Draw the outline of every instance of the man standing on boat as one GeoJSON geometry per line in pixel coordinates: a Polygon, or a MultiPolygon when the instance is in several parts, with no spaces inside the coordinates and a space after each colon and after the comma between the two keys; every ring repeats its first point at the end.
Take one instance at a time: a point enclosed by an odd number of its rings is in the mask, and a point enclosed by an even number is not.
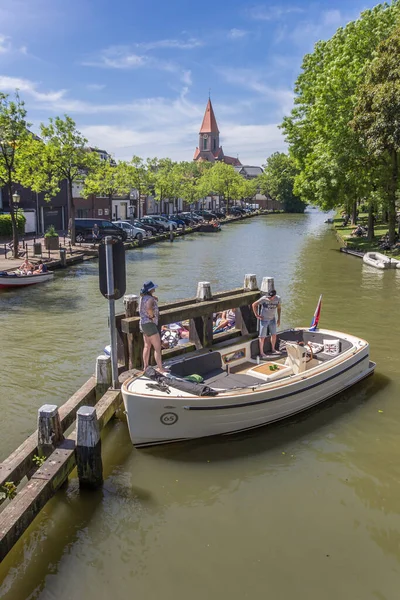
{"type": "Polygon", "coordinates": [[[267,358],[264,352],[264,345],[265,339],[268,335],[271,335],[271,346],[273,354],[279,354],[279,352],[276,348],[276,336],[277,326],[280,326],[281,306],[281,298],[276,294],[276,290],[272,289],[264,296],[252,304],[252,308],[256,318],[260,320],[259,342],[260,354],[261,358],[267,358]]]}

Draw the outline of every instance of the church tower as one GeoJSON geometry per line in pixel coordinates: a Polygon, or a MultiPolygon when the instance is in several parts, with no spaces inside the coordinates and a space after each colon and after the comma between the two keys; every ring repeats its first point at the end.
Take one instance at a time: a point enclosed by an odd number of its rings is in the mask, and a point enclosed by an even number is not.
{"type": "Polygon", "coordinates": [[[193,159],[195,161],[200,160],[212,162],[220,161],[235,165],[241,165],[240,161],[232,157],[226,157],[223,152],[222,148],[219,141],[219,131],[214,112],[210,98],[209,97],[199,134],[199,146],[196,148],[193,159]]]}

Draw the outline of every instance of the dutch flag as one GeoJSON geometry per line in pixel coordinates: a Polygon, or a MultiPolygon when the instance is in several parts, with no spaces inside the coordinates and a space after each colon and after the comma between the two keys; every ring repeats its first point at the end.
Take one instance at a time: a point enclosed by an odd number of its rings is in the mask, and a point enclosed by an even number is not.
{"type": "Polygon", "coordinates": [[[321,294],[315,311],[309,331],[314,331],[317,329],[319,321],[321,308],[322,298],[322,294],[321,294]]]}

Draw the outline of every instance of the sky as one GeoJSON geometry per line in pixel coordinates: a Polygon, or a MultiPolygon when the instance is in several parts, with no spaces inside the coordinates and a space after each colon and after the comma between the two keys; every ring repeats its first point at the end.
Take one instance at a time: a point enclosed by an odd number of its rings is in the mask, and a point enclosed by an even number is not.
{"type": "Polygon", "coordinates": [[[134,155],[145,157],[169,157],[174,160],[192,160],[206,104],[210,93],[220,133],[220,138],[225,154],[238,157],[244,165],[262,165],[273,152],[285,150],[285,142],[278,126],[292,108],[294,83],[300,71],[304,54],[311,52],[316,41],[330,38],[337,28],[358,17],[361,11],[374,6],[376,2],[353,0],[257,2],[251,3],[235,0],[199,2],[194,0],[34,0],[0,0],[0,91],[12,94],[17,87],[28,111],[28,118],[34,131],[50,117],[70,115],[91,145],[104,149],[118,159],[128,160],[134,155]]]}

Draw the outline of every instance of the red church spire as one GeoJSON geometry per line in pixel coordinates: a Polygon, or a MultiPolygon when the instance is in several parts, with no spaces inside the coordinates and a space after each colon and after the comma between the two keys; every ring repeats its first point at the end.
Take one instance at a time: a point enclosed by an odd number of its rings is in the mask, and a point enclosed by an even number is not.
{"type": "Polygon", "coordinates": [[[210,97],[209,99],[206,108],[203,120],[199,134],[208,133],[214,133],[219,134],[219,132],[211,101],[210,97]]]}

